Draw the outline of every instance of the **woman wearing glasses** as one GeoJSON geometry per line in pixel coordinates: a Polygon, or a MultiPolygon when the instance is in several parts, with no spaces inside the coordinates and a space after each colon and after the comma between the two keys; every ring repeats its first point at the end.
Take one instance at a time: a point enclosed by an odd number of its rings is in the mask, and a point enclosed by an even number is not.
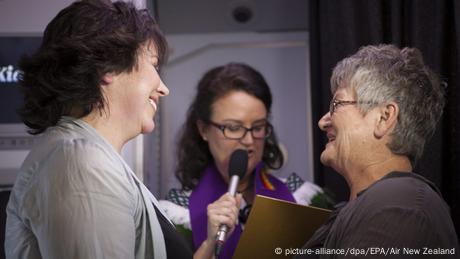
{"type": "Polygon", "coordinates": [[[270,174],[269,169],[279,169],[283,164],[283,157],[273,127],[269,122],[272,99],[269,87],[261,74],[250,66],[238,63],[229,64],[211,69],[203,76],[198,85],[197,94],[188,111],[187,118],[182,130],[178,147],[178,167],[175,174],[182,185],[181,190],[173,189],[168,194],[168,201],[161,201],[162,206],[173,221],[187,229],[193,229],[191,235],[195,249],[205,242],[213,246],[215,237],[207,234],[216,232],[208,229],[219,227],[213,223],[213,219],[221,217],[226,205],[232,201],[235,205],[235,214],[239,213],[239,219],[236,223],[222,250],[220,258],[231,258],[238,242],[245,221],[256,194],[260,194],[293,202],[300,199],[305,204],[309,204],[312,197],[321,192],[319,187],[310,183],[304,183],[296,174],[290,175],[288,183],[270,174]],[[248,151],[248,168],[246,174],[239,182],[237,191],[242,194],[235,199],[227,194],[229,178],[228,173],[229,159],[235,149],[243,149],[248,151]]]}

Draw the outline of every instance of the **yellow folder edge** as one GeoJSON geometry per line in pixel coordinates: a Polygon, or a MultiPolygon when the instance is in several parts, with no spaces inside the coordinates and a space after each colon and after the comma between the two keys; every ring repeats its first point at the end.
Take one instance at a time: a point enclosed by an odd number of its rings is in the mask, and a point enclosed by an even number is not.
{"type": "Polygon", "coordinates": [[[257,195],[255,199],[247,222],[238,244],[233,259],[245,259],[262,258],[266,259],[277,258],[290,258],[291,256],[286,257],[284,253],[285,249],[294,248],[301,248],[321,225],[325,223],[331,211],[325,209],[309,206],[305,206],[294,203],[259,195],[257,195]]]}

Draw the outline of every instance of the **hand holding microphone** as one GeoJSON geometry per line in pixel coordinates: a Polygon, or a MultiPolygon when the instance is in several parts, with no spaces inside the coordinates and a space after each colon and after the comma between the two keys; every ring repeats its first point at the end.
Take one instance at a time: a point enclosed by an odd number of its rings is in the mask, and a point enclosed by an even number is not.
{"type": "MultiPolygon", "coordinates": [[[[231,154],[228,171],[230,178],[229,186],[228,191],[231,196],[235,196],[239,181],[239,180],[243,178],[245,174],[247,169],[248,159],[248,154],[246,150],[238,149],[231,154]]],[[[229,230],[228,225],[222,224],[219,228],[216,237],[215,253],[216,257],[219,255],[223,245],[226,239],[226,236],[229,230]]]]}

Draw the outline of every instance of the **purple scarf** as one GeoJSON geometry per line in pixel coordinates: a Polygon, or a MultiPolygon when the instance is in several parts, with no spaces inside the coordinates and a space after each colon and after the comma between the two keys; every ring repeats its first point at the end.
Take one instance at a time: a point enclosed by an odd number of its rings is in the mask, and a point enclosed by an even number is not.
{"type": "MultiPolygon", "coordinates": [[[[228,185],[221,176],[215,165],[210,165],[205,170],[198,184],[191,194],[189,201],[189,208],[194,244],[196,250],[202,244],[207,238],[207,206],[218,199],[228,191],[228,185]]],[[[264,165],[261,161],[256,167],[254,180],[255,192],[257,194],[288,201],[295,202],[294,198],[286,185],[275,177],[263,172],[264,165]]],[[[242,232],[241,224],[238,224],[230,237],[228,237],[223,247],[219,258],[230,259],[234,253],[242,232]]]]}

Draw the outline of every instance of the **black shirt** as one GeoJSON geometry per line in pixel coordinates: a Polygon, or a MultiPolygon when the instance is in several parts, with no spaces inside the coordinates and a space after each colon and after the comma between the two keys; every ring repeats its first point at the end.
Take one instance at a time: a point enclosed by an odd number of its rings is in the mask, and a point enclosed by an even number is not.
{"type": "Polygon", "coordinates": [[[317,231],[304,248],[321,249],[315,256],[302,255],[295,258],[355,258],[460,258],[458,241],[447,204],[443,201],[439,192],[435,185],[421,176],[414,173],[392,172],[373,184],[365,190],[359,193],[356,199],[337,209],[331,215],[327,223],[317,231]]]}
{"type": "Polygon", "coordinates": [[[166,249],[167,257],[169,259],[182,259],[193,258],[193,253],[191,248],[182,235],[179,234],[171,223],[164,217],[162,213],[159,212],[157,207],[155,205],[156,215],[157,213],[159,222],[161,226],[165,240],[166,249]]]}

